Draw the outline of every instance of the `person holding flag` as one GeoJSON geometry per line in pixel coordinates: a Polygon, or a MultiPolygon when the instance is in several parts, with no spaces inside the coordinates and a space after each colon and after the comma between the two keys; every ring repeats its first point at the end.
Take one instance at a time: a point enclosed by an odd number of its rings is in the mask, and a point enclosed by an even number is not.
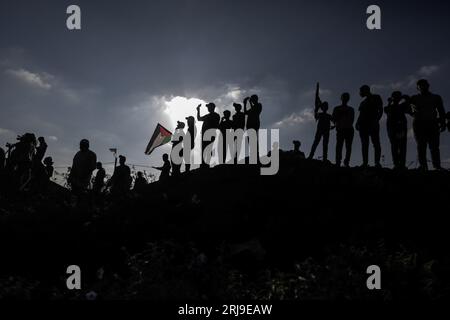
{"type": "Polygon", "coordinates": [[[317,122],[317,128],[314,140],[308,159],[313,159],[316,149],[323,138],[323,160],[324,162],[328,161],[328,146],[331,127],[332,117],[328,112],[328,102],[322,102],[319,96],[319,84],[318,82],[316,88],[315,105],[314,116],[317,122]],[[323,112],[319,112],[320,109],[323,112]]]}

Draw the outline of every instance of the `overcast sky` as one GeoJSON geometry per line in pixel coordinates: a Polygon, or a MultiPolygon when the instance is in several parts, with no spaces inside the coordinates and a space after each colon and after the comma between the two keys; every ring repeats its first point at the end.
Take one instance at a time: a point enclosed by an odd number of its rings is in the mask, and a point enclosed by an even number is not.
{"type": "MultiPolygon", "coordinates": [[[[80,139],[88,138],[99,159],[104,162],[113,161],[108,148],[115,147],[134,164],[156,165],[161,162],[160,155],[168,148],[162,148],[149,157],[144,155],[144,150],[157,122],[172,130],[178,117],[194,114],[197,103],[213,101],[222,110],[231,108],[232,101],[241,101],[247,94],[258,93],[263,105],[262,128],[280,128],[281,148],[290,149],[292,139],[303,141],[302,149],[309,152],[315,129],[312,113],[315,83],[320,80],[323,99],[336,107],[342,92],[349,91],[352,97],[350,104],[357,109],[359,104],[358,88],[364,84],[373,85],[373,91],[382,95],[385,102],[394,89],[409,94],[415,93],[415,80],[428,77],[434,92],[442,95],[447,111],[450,99],[449,64],[450,5],[448,1],[376,1],[382,10],[382,31],[369,31],[366,27],[366,8],[372,1],[195,0],[127,1],[0,0],[0,144],[15,140],[17,134],[32,132],[47,138],[49,145],[48,154],[53,156],[56,166],[70,165],[80,139]],[[66,7],[71,4],[79,4],[82,12],[82,31],[69,31],[66,27],[66,7]]],[[[450,162],[450,133],[442,134],[442,158],[450,162]]],[[[392,163],[384,122],[382,126],[383,152],[386,164],[392,163]]],[[[355,135],[353,164],[360,164],[360,139],[355,135]]],[[[408,160],[415,161],[415,142],[410,138],[408,160]]],[[[335,134],[331,134],[330,157],[334,161],[335,134]]],[[[319,146],[317,157],[322,154],[319,146]]]]}

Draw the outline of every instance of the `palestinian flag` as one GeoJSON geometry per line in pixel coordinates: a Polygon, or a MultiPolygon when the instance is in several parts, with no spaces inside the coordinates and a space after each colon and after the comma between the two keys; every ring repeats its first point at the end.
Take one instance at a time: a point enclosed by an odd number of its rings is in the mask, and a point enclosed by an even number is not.
{"type": "Polygon", "coordinates": [[[171,140],[172,133],[165,128],[160,124],[158,122],[158,124],[146,148],[145,153],[146,155],[150,155],[153,151],[155,149],[160,146],[170,142],[171,140]]]}

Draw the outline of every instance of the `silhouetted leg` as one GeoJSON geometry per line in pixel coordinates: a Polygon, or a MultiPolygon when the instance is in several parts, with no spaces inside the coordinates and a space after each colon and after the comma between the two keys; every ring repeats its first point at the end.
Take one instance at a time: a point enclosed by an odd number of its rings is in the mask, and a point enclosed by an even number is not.
{"type": "Polygon", "coordinates": [[[319,145],[321,139],[322,133],[318,130],[317,129],[315,136],[313,144],[310,152],[309,159],[311,159],[313,158],[318,145],[319,145]]]}
{"type": "Polygon", "coordinates": [[[180,175],[181,169],[181,164],[175,164],[173,161],[172,163],[172,176],[175,177],[180,175]]]}
{"type": "Polygon", "coordinates": [[[417,153],[419,164],[421,168],[426,170],[428,168],[427,161],[426,151],[427,147],[427,141],[426,136],[424,130],[421,125],[417,125],[413,128],[414,130],[415,138],[417,146],[417,153]]]}
{"type": "Polygon", "coordinates": [[[207,141],[202,141],[202,146],[201,163],[201,167],[209,167],[209,163],[210,157],[209,157],[206,162],[205,156],[205,152],[204,154],[206,147],[211,143],[207,141]]]}
{"type": "Polygon", "coordinates": [[[368,161],[369,143],[369,135],[368,131],[364,128],[365,129],[360,129],[361,146],[362,152],[363,166],[367,166],[368,165],[368,161]]]}
{"type": "Polygon", "coordinates": [[[397,148],[395,134],[395,130],[391,127],[388,124],[387,129],[387,131],[390,145],[392,162],[393,162],[395,169],[398,165],[397,158],[397,148]]]}
{"type": "Polygon", "coordinates": [[[371,136],[372,143],[374,147],[375,164],[376,166],[380,166],[381,154],[381,147],[379,130],[379,126],[377,126],[372,129],[371,136]]]}
{"type": "Polygon", "coordinates": [[[406,163],[407,145],[407,131],[403,132],[402,136],[399,142],[399,165],[401,168],[405,168],[406,167],[406,163]]]}
{"type": "Polygon", "coordinates": [[[348,167],[350,162],[352,150],[352,146],[354,135],[354,129],[352,128],[350,129],[346,129],[345,137],[346,153],[345,159],[344,161],[344,165],[348,167]]]}
{"type": "Polygon", "coordinates": [[[225,133],[221,131],[220,134],[219,139],[218,150],[217,150],[219,158],[219,164],[224,164],[226,159],[226,142],[225,133]],[[220,147],[221,146],[223,147],[220,147]]]}
{"type": "Polygon", "coordinates": [[[398,161],[397,152],[398,148],[397,145],[396,140],[393,133],[392,132],[388,134],[391,148],[391,157],[395,168],[396,167],[398,166],[398,161]]]}
{"type": "Polygon", "coordinates": [[[194,147],[192,144],[191,149],[187,154],[188,158],[188,163],[185,162],[187,161],[184,161],[185,165],[185,172],[189,172],[191,168],[191,162],[190,164],[191,160],[192,154],[194,147]]]}
{"type": "Polygon", "coordinates": [[[323,161],[327,161],[328,159],[328,150],[329,140],[330,132],[329,130],[323,133],[323,161]]]}
{"type": "Polygon", "coordinates": [[[428,142],[430,150],[432,161],[433,167],[436,169],[441,169],[440,148],[439,146],[440,142],[440,131],[438,126],[437,125],[435,126],[431,126],[429,129],[428,138],[428,142]]]}
{"type": "Polygon", "coordinates": [[[336,165],[340,166],[341,165],[342,153],[343,146],[345,138],[345,131],[343,130],[337,130],[336,139],[336,165]]]}

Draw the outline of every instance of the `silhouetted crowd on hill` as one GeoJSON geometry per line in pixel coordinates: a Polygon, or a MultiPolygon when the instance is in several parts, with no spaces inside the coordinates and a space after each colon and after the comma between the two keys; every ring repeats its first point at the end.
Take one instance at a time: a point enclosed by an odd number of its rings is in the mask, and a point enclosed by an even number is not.
{"type": "MultiPolygon", "coordinates": [[[[202,140],[201,150],[202,156],[207,147],[214,143],[214,137],[209,141],[203,138],[205,133],[211,129],[220,130],[223,141],[223,150],[219,151],[221,158],[225,159],[230,144],[236,144],[236,141],[227,141],[226,134],[227,130],[245,130],[252,129],[257,132],[260,128],[260,116],[262,112],[262,106],[257,95],[253,95],[244,99],[243,104],[232,103],[235,111],[233,115],[229,110],[224,110],[222,118],[216,111],[216,105],[211,102],[206,104],[208,113],[202,116],[200,110],[202,105],[197,105],[197,121],[202,122],[201,134],[202,140]]],[[[181,164],[175,164],[168,154],[163,154],[163,165],[158,167],[152,167],[155,169],[161,171],[159,181],[167,181],[170,176],[176,177],[180,175],[181,171],[181,164]]],[[[187,131],[191,140],[190,144],[191,153],[195,146],[195,139],[197,134],[195,124],[195,119],[192,115],[186,118],[188,127],[187,131]]],[[[178,121],[175,129],[175,133],[185,130],[185,122],[178,121]]],[[[182,142],[182,140],[172,141],[172,149],[182,142]]],[[[202,162],[202,167],[209,167],[209,158],[202,162]]],[[[185,171],[189,173],[191,165],[190,163],[185,163],[185,171]]],[[[180,157],[183,157],[183,149],[180,153],[180,157]]]]}
{"type": "MultiPolygon", "coordinates": [[[[407,114],[413,117],[413,130],[417,145],[417,150],[420,169],[428,170],[426,151],[429,147],[434,168],[441,169],[441,163],[439,146],[440,134],[446,129],[450,132],[450,113],[445,114],[442,98],[438,95],[431,93],[428,80],[419,80],[417,84],[418,94],[411,96],[405,95],[398,91],[392,93],[385,107],[380,96],[372,93],[370,87],[365,85],[360,88],[360,94],[363,99],[359,107],[359,114],[356,118],[354,109],[349,105],[350,93],[342,93],[340,106],[335,107],[332,113],[328,113],[329,103],[321,101],[317,86],[314,113],[317,124],[317,129],[308,159],[312,159],[321,140],[323,145],[323,160],[328,162],[328,147],[331,130],[336,129],[336,165],[341,167],[344,144],[346,149],[343,165],[349,168],[355,129],[359,132],[362,148],[362,167],[367,167],[369,163],[369,146],[371,141],[373,146],[375,167],[381,167],[380,121],[385,113],[387,117],[386,125],[395,169],[406,169],[406,154],[408,130],[407,123],[407,114]]],[[[54,172],[52,157],[45,157],[48,147],[44,137],[37,138],[31,133],[27,133],[17,138],[18,142],[14,144],[7,144],[7,152],[0,148],[0,174],[13,190],[42,190],[46,188],[54,172]]],[[[119,165],[115,167],[112,177],[106,182],[106,172],[96,155],[90,148],[88,139],[82,139],[80,143],[80,150],[75,154],[67,181],[75,195],[84,193],[92,186],[93,194],[101,194],[105,189],[109,189],[112,195],[126,194],[131,188],[133,183],[130,167],[126,164],[126,156],[119,155],[119,165]],[[98,171],[92,180],[94,170],[98,171]]],[[[217,106],[213,103],[206,104],[208,113],[202,116],[200,111],[201,105],[197,107],[197,120],[202,122],[201,136],[209,129],[220,130],[225,138],[226,130],[259,130],[262,107],[257,94],[244,99],[243,104],[233,103],[234,114],[225,109],[222,118],[215,110],[217,106]]],[[[164,153],[162,166],[153,167],[161,172],[159,180],[163,182],[181,174],[181,165],[174,164],[169,155],[164,153]]],[[[184,122],[178,122],[175,132],[187,130],[190,135],[192,149],[194,148],[196,135],[195,118],[189,115],[184,122]]],[[[134,180],[134,191],[141,192],[148,183],[142,172],[138,172],[134,180]]],[[[306,159],[305,154],[300,150],[301,142],[295,139],[293,150],[288,153],[299,159],[306,159]]],[[[237,141],[224,141],[223,155],[227,153],[227,146],[237,141]]],[[[201,152],[213,141],[202,140],[201,152]]],[[[191,168],[190,164],[185,164],[185,171],[189,172],[191,168]]],[[[173,148],[182,141],[172,141],[173,148]]],[[[206,160],[202,165],[209,166],[206,160]]]]}
{"type": "Polygon", "coordinates": [[[53,161],[51,157],[45,157],[46,152],[48,147],[44,137],[39,137],[37,140],[35,135],[31,133],[27,133],[17,138],[18,142],[14,144],[6,144],[7,152],[0,148],[0,175],[2,180],[8,182],[12,189],[21,191],[27,189],[32,189],[37,190],[46,188],[50,179],[53,175],[53,161]]]}
{"type": "Polygon", "coordinates": [[[309,156],[310,160],[314,157],[315,151],[321,140],[323,144],[323,160],[328,162],[328,146],[330,131],[336,127],[336,165],[340,166],[342,159],[342,151],[345,143],[346,149],[344,165],[349,166],[355,129],[359,132],[362,149],[363,168],[369,165],[369,144],[372,143],[374,151],[374,159],[375,167],[381,168],[380,120],[385,112],[387,119],[386,123],[388,136],[390,141],[392,158],[395,169],[406,169],[407,140],[408,136],[407,115],[413,116],[413,130],[417,146],[419,169],[428,170],[427,148],[430,149],[433,167],[438,170],[442,169],[440,155],[440,134],[447,128],[450,132],[449,113],[446,114],[441,97],[430,92],[430,86],[427,80],[423,79],[417,82],[418,94],[411,96],[404,95],[399,91],[394,91],[388,101],[388,105],[383,108],[383,102],[380,96],[372,93],[370,87],[365,85],[360,88],[360,95],[363,99],[359,108],[359,114],[354,129],[355,111],[348,104],[351,96],[347,93],[342,94],[341,99],[342,104],[334,109],[332,114],[328,114],[328,103],[320,100],[317,89],[314,115],[317,122],[317,129],[314,141],[309,156]]]}

